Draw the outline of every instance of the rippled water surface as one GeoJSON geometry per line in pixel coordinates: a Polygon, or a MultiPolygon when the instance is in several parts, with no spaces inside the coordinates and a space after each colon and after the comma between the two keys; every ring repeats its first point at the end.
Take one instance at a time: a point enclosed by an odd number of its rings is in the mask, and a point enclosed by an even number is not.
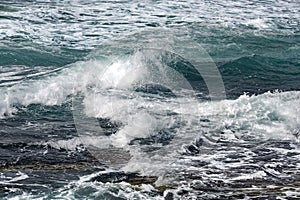
{"type": "Polygon", "coordinates": [[[226,1],[222,0],[144,1],[83,1],[77,0],[37,1],[0,1],[0,199],[253,199],[300,199],[300,148],[299,144],[300,124],[300,7],[298,0],[280,1],[226,1]]]}

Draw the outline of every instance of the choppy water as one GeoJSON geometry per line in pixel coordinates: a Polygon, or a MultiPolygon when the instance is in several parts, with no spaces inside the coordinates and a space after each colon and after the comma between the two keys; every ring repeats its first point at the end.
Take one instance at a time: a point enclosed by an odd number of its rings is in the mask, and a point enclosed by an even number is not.
{"type": "Polygon", "coordinates": [[[220,0],[198,1],[99,1],[62,0],[58,1],[0,1],[0,198],[5,199],[216,199],[300,199],[300,150],[299,145],[300,123],[300,9],[298,0],[280,1],[228,1],[220,0]]]}

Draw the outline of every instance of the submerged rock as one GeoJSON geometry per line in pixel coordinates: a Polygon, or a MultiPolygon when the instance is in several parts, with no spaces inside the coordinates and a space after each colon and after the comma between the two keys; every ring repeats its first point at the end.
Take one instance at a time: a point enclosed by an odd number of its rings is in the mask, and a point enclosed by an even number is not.
{"type": "Polygon", "coordinates": [[[91,181],[97,181],[105,183],[106,182],[118,183],[123,181],[129,183],[133,185],[148,184],[154,184],[157,179],[157,177],[153,176],[141,176],[137,173],[133,173],[117,172],[112,172],[108,173],[105,173],[91,179],[91,181]]]}
{"type": "Polygon", "coordinates": [[[0,144],[0,152],[1,156],[0,165],[0,170],[3,171],[33,170],[36,171],[52,171],[73,170],[77,170],[81,171],[84,170],[103,169],[104,164],[99,162],[95,157],[86,150],[69,150],[61,148],[60,149],[54,148],[48,145],[41,145],[21,143],[13,143],[9,144],[0,144]]]}
{"type": "Polygon", "coordinates": [[[145,84],[145,85],[138,87],[134,90],[137,92],[140,92],[148,94],[158,95],[164,97],[176,97],[176,96],[172,91],[172,90],[168,88],[158,84],[145,84]]]}

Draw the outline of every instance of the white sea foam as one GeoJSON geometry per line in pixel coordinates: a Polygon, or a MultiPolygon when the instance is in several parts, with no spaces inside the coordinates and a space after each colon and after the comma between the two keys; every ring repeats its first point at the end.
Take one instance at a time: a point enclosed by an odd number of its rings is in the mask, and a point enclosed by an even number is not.
{"type": "Polygon", "coordinates": [[[179,114],[183,121],[187,124],[193,124],[193,129],[204,128],[199,125],[199,118],[209,119],[209,129],[223,131],[224,135],[227,139],[233,139],[242,136],[238,134],[253,134],[257,137],[266,138],[291,139],[292,133],[296,134],[299,130],[300,119],[299,114],[300,95],[299,91],[266,93],[261,95],[253,96],[243,95],[235,100],[228,100],[208,102],[199,102],[194,98],[189,97],[165,98],[151,97],[138,92],[134,92],[135,85],[147,83],[145,80],[153,81],[152,73],[163,69],[154,68],[150,67],[140,58],[144,57],[137,53],[131,57],[123,58],[111,63],[107,61],[99,60],[84,61],[78,62],[50,76],[46,76],[39,80],[29,80],[13,86],[0,88],[1,92],[0,116],[10,115],[17,111],[15,106],[18,105],[26,106],[35,103],[47,105],[58,105],[64,103],[70,95],[73,95],[79,92],[84,96],[83,102],[84,108],[84,112],[87,116],[101,118],[109,118],[115,121],[121,121],[124,125],[120,131],[113,137],[117,144],[124,145],[118,137],[118,136],[128,142],[135,137],[149,136],[160,128],[167,125],[171,126],[172,117],[164,115],[169,112],[173,112],[179,114]],[[140,133],[142,128],[146,128],[144,133],[140,133]]]}
{"type": "Polygon", "coordinates": [[[257,179],[262,178],[267,175],[266,174],[264,171],[258,171],[253,174],[242,175],[238,177],[233,178],[233,180],[242,180],[253,179],[257,179]]]}
{"type": "Polygon", "coordinates": [[[247,21],[245,24],[249,26],[249,25],[251,26],[255,26],[253,27],[261,29],[265,29],[269,28],[269,27],[266,21],[260,18],[256,18],[258,19],[252,19],[247,21]]]}

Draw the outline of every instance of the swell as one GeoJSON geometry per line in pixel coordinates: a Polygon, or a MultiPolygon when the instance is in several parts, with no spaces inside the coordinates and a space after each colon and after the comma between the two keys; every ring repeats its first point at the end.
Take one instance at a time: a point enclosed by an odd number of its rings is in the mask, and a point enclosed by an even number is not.
{"type": "Polygon", "coordinates": [[[59,67],[49,66],[50,67],[42,66],[31,67],[20,65],[14,65],[10,66],[4,66],[0,68],[1,69],[0,78],[0,87],[10,87],[16,84],[21,84],[21,82],[26,82],[24,81],[32,80],[41,79],[46,76],[50,76],[54,75],[58,72],[63,69],[63,67],[59,67]]]}
{"type": "Polygon", "coordinates": [[[268,56],[254,55],[250,56],[244,56],[240,58],[232,60],[220,65],[219,68],[226,88],[227,94],[230,98],[236,98],[244,93],[255,94],[261,94],[270,91],[278,90],[283,91],[296,91],[300,90],[300,63],[291,59],[286,59],[268,56]]]}
{"type": "MultiPolygon", "coordinates": [[[[78,62],[61,67],[55,66],[55,62],[59,62],[59,66],[64,64],[59,61],[53,61],[53,63],[43,63],[45,66],[37,66],[29,67],[22,65],[1,66],[0,83],[2,109],[7,109],[15,104],[26,105],[39,103],[47,105],[53,105],[60,104],[66,101],[68,96],[82,90],[86,91],[90,88],[97,88],[101,90],[105,90],[105,88],[117,87],[132,87],[139,91],[138,85],[134,86],[134,82],[141,80],[145,74],[145,70],[155,74],[165,73],[161,69],[153,67],[143,60],[146,55],[134,55],[130,58],[114,60],[112,64],[100,58],[87,61],[78,62]],[[121,84],[120,80],[124,82],[121,84]]],[[[262,94],[269,91],[300,91],[300,66],[299,62],[286,58],[286,59],[268,56],[253,55],[251,56],[244,56],[218,65],[226,88],[227,96],[231,99],[236,99],[245,93],[252,94],[262,94]]],[[[167,57],[159,61],[161,65],[167,65],[181,74],[190,81],[193,89],[205,95],[207,89],[203,80],[190,63],[177,56],[173,57],[167,54],[167,57]]],[[[67,58],[64,62],[70,62],[67,58]]],[[[140,85],[142,89],[145,86],[140,85]]]]}
{"type": "Polygon", "coordinates": [[[34,47],[34,45],[26,46],[26,43],[20,46],[19,42],[11,42],[7,45],[0,45],[0,66],[23,65],[28,66],[58,66],[60,67],[74,62],[85,55],[85,51],[67,50],[56,50],[53,48],[42,48],[38,46],[34,47]]]}

